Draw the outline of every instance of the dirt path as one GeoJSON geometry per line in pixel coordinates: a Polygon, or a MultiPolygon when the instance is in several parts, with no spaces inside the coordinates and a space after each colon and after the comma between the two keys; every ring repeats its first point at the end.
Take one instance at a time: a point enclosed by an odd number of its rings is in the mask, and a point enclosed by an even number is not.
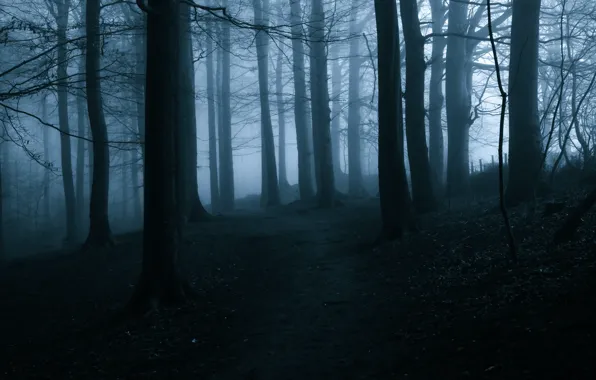
{"type": "Polygon", "coordinates": [[[368,311],[360,306],[360,298],[367,295],[359,293],[358,282],[354,275],[358,268],[358,254],[364,243],[370,243],[372,231],[370,221],[352,210],[349,214],[339,212],[338,217],[331,220],[321,213],[317,219],[317,212],[293,215],[274,216],[264,219],[265,230],[273,230],[275,235],[265,234],[255,235],[251,250],[254,255],[262,255],[258,264],[251,268],[257,273],[246,274],[248,278],[260,279],[259,283],[247,291],[243,298],[249,301],[238,310],[239,314],[255,316],[242,322],[243,331],[236,345],[229,347],[231,359],[222,363],[224,368],[212,375],[211,379],[293,379],[333,377],[348,369],[356,358],[363,353],[351,351],[353,347],[366,342],[354,342],[353,336],[362,336],[368,311]],[[359,236],[357,226],[362,222],[368,223],[360,227],[365,236],[359,236]]]}

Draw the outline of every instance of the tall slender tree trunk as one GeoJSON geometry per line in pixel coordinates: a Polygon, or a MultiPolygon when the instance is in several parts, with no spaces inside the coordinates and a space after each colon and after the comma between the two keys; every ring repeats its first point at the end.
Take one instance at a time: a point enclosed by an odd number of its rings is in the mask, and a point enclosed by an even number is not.
{"type": "Polygon", "coordinates": [[[541,136],[539,122],[537,93],[538,61],[539,20],[541,0],[513,1],[510,55],[509,80],[509,178],[506,195],[508,203],[512,205],[533,199],[536,186],[540,178],[541,156],[541,136]]]}
{"type": "MultiPolygon", "coordinates": [[[[210,181],[211,212],[216,213],[220,211],[218,166],[217,159],[217,141],[216,124],[215,101],[213,59],[212,25],[209,20],[206,24],[206,49],[208,53],[206,59],[207,81],[208,122],[209,146],[209,159],[210,181]]],[[[219,86],[219,80],[217,84],[219,86]]]]}
{"type": "Polygon", "coordinates": [[[360,70],[362,62],[360,55],[361,51],[361,41],[360,43],[361,30],[358,19],[358,8],[360,5],[359,0],[352,0],[352,18],[350,22],[350,49],[349,70],[348,113],[348,126],[347,131],[349,194],[356,197],[364,195],[365,191],[362,183],[361,144],[360,132],[361,124],[360,74],[360,70]]]}
{"type": "Polygon", "coordinates": [[[329,100],[327,76],[327,67],[325,33],[325,14],[322,0],[312,0],[311,15],[309,29],[311,48],[310,61],[311,95],[313,142],[318,203],[320,207],[330,207],[334,205],[335,192],[334,175],[331,149],[329,100]]]}
{"type": "MultiPolygon", "coordinates": [[[[86,225],[84,200],[85,200],[84,190],[85,168],[85,141],[81,138],[85,136],[86,130],[86,125],[85,92],[83,88],[85,84],[85,48],[81,48],[81,56],[79,60],[79,83],[80,89],[77,93],[76,101],[77,109],[77,134],[79,137],[77,140],[76,168],[76,181],[75,185],[76,201],[77,225],[81,226],[86,225]]],[[[86,9],[86,4],[82,2],[79,4],[81,12],[80,20],[82,25],[81,30],[81,36],[85,36],[85,25],[82,21],[85,19],[86,9]]]]}
{"type": "MultiPolygon", "coordinates": [[[[47,223],[50,223],[51,219],[50,178],[50,168],[44,168],[43,187],[43,202],[44,216],[47,223]]],[[[44,161],[50,166],[50,152],[49,129],[46,125],[42,126],[43,130],[43,137],[44,161]]],[[[42,98],[42,120],[47,123],[47,95],[44,94],[42,98]]]]}
{"type": "Polygon", "coordinates": [[[379,176],[379,189],[382,225],[382,238],[390,240],[401,237],[409,216],[410,204],[409,192],[405,169],[403,135],[403,119],[402,114],[399,33],[399,26],[397,18],[397,8],[395,0],[374,0],[375,7],[378,49],[379,107],[378,111],[379,123],[379,143],[378,154],[379,176]]]}
{"type": "Polygon", "coordinates": [[[134,37],[135,53],[135,72],[133,88],[136,107],[137,121],[137,131],[138,139],[141,149],[141,157],[144,164],[145,152],[145,106],[144,102],[145,82],[146,48],[146,34],[145,29],[146,19],[143,13],[139,18],[141,30],[136,33],[134,37]]]}
{"type": "MultiPolygon", "coordinates": [[[[77,224],[81,226],[85,225],[87,221],[85,219],[84,185],[85,179],[85,140],[79,138],[77,139],[76,172],[76,182],[77,224]]],[[[85,92],[81,89],[77,95],[76,103],[77,105],[77,135],[80,137],[84,137],[86,132],[86,124],[85,120],[87,116],[85,112],[85,92]]],[[[85,75],[84,73],[85,63],[83,59],[81,59],[79,69],[79,79],[81,87],[85,82],[85,75]]]]}
{"type": "Polygon", "coordinates": [[[86,7],[87,44],[86,57],[86,76],[87,98],[90,126],[93,138],[93,152],[94,156],[93,169],[93,180],[91,189],[90,212],[90,222],[89,233],[84,246],[108,246],[113,245],[112,236],[108,216],[109,174],[109,167],[110,163],[107,128],[103,112],[101,93],[101,86],[99,77],[100,63],[100,0],[88,0],[86,7]]]}
{"type": "Polygon", "coordinates": [[[67,68],[68,64],[67,49],[67,38],[68,16],[70,5],[70,0],[56,0],[57,44],[57,83],[59,124],[61,133],[60,137],[62,174],[65,200],[66,214],[66,235],[65,242],[72,243],[76,241],[77,237],[76,208],[76,204],[73,175],[71,152],[71,143],[69,123],[68,104],[68,79],[67,68]]]}
{"type": "Polygon", "coordinates": [[[332,94],[331,99],[332,103],[331,120],[331,139],[333,163],[336,178],[344,174],[341,169],[340,128],[341,130],[341,102],[340,100],[342,88],[342,74],[341,67],[339,63],[340,49],[340,45],[337,43],[333,43],[329,49],[329,53],[332,58],[332,94]]]}
{"type": "Polygon", "coordinates": [[[298,156],[298,177],[300,196],[301,200],[311,200],[314,196],[312,176],[312,165],[310,155],[308,126],[307,111],[307,102],[305,73],[303,36],[301,15],[302,13],[300,0],[289,0],[290,6],[290,18],[292,38],[294,91],[296,95],[294,99],[295,103],[294,111],[298,156]]]}
{"type": "Polygon", "coordinates": [[[406,106],[405,112],[406,122],[406,131],[412,188],[412,197],[414,206],[418,212],[428,212],[436,209],[436,202],[433,191],[432,178],[426,141],[426,134],[424,101],[425,93],[424,89],[425,77],[424,39],[420,31],[420,24],[416,0],[400,0],[400,6],[406,53],[406,92],[405,96],[406,106]]]}
{"type": "MultiPolygon", "coordinates": [[[[220,198],[222,211],[233,211],[235,199],[234,192],[234,177],[231,124],[232,122],[231,109],[230,76],[230,58],[231,52],[230,31],[230,27],[229,23],[223,23],[222,28],[222,47],[223,51],[222,56],[222,97],[221,101],[222,111],[222,123],[219,136],[220,142],[220,198]]],[[[222,0],[222,6],[227,7],[229,0],[222,0]]]]}
{"type": "Polygon", "coordinates": [[[178,178],[183,181],[179,183],[180,195],[178,202],[182,207],[181,212],[182,221],[198,222],[209,216],[204,208],[200,199],[198,189],[197,160],[197,132],[196,119],[194,55],[191,30],[190,5],[182,2],[180,6],[181,13],[180,62],[180,76],[179,121],[178,136],[177,136],[180,158],[179,168],[180,172],[178,178]]]}
{"type": "Polygon", "coordinates": [[[444,101],[443,92],[443,76],[445,68],[444,55],[446,44],[446,38],[439,36],[443,31],[446,8],[443,4],[443,0],[430,0],[430,4],[432,16],[432,31],[434,35],[432,42],[431,65],[431,69],[429,89],[429,105],[428,109],[429,129],[429,157],[431,169],[433,176],[435,195],[442,194],[444,179],[444,141],[442,123],[442,113],[444,101]]]}
{"type": "Polygon", "coordinates": [[[135,222],[140,221],[142,216],[141,196],[140,192],[139,173],[142,170],[141,157],[139,157],[138,151],[134,145],[132,144],[137,142],[137,141],[135,136],[131,136],[130,140],[131,144],[130,157],[131,163],[130,172],[132,188],[133,206],[133,217],[135,222]]]}
{"type": "MultiPolygon", "coordinates": [[[[285,112],[285,104],[283,90],[284,92],[283,83],[283,59],[284,53],[280,48],[277,55],[276,70],[276,96],[278,115],[279,136],[278,139],[279,175],[279,187],[287,189],[289,185],[287,178],[286,149],[286,135],[285,112]]],[[[281,25],[283,22],[281,7],[280,7],[279,14],[280,14],[278,23],[281,25]]]]}
{"type": "MultiPolygon", "coordinates": [[[[258,62],[259,92],[260,96],[261,116],[261,143],[263,170],[263,183],[261,203],[267,206],[274,206],[280,204],[280,200],[275,153],[275,149],[270,109],[268,83],[268,36],[263,32],[256,30],[256,43],[258,62]]],[[[255,24],[264,26],[268,26],[268,20],[269,4],[269,0],[253,0],[253,4],[255,20],[255,24]]]]}

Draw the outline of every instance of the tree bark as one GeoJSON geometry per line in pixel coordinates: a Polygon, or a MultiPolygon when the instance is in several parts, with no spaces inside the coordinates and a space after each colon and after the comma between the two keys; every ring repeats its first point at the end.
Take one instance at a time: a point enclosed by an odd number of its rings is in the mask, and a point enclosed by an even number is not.
{"type": "MultiPolygon", "coordinates": [[[[43,202],[44,216],[47,223],[51,223],[51,210],[50,187],[50,167],[44,168],[43,189],[43,202]]],[[[43,145],[44,153],[43,157],[46,164],[50,166],[49,128],[43,124],[43,145]]],[[[47,95],[43,95],[42,100],[42,120],[47,123],[47,95]]]]}
{"type": "Polygon", "coordinates": [[[91,188],[90,207],[90,224],[88,237],[85,243],[85,247],[109,246],[113,245],[112,236],[108,216],[109,170],[110,159],[109,154],[107,126],[104,118],[101,94],[101,86],[99,77],[100,63],[100,0],[88,0],[86,7],[87,46],[86,55],[86,74],[87,102],[90,126],[93,139],[93,180],[91,188]]]}
{"type": "MultiPolygon", "coordinates": [[[[84,194],[85,170],[85,140],[79,138],[77,141],[76,168],[76,199],[77,223],[80,227],[86,223],[85,218],[84,194]]],[[[85,95],[83,90],[78,91],[76,102],[77,106],[77,134],[79,137],[84,137],[86,132],[86,126],[85,119],[87,116],[85,113],[85,95]]],[[[85,63],[81,58],[79,81],[81,86],[85,83],[85,76],[84,71],[85,63]]]]}
{"type": "Polygon", "coordinates": [[[333,165],[336,178],[343,175],[341,168],[340,130],[341,128],[341,105],[342,75],[341,67],[339,63],[340,47],[339,43],[333,43],[329,49],[329,53],[332,58],[332,94],[331,99],[332,103],[331,120],[331,141],[333,161],[333,165]]]}
{"type": "Polygon", "coordinates": [[[179,29],[179,2],[175,0],[149,0],[149,5],[154,11],[147,15],[147,30],[146,113],[146,138],[145,177],[143,252],[142,272],[129,305],[132,312],[142,314],[161,305],[177,304],[186,300],[185,288],[178,266],[178,246],[176,228],[175,197],[175,131],[177,127],[178,115],[179,54],[178,49],[179,29]]]}
{"type": "MultiPolygon", "coordinates": [[[[262,183],[261,204],[268,207],[279,205],[280,201],[275,153],[275,149],[269,99],[268,80],[268,35],[261,31],[256,30],[256,42],[258,65],[259,90],[261,114],[261,150],[262,166],[263,170],[262,175],[262,183]]],[[[266,27],[268,24],[269,0],[253,0],[255,24],[266,27]]]]}
{"type": "Polygon", "coordinates": [[[431,69],[429,89],[429,107],[428,111],[429,127],[429,157],[431,170],[433,174],[434,187],[436,195],[442,194],[444,182],[444,141],[442,123],[442,111],[444,102],[443,91],[443,76],[445,68],[444,58],[443,57],[446,45],[446,37],[436,36],[442,33],[445,20],[445,15],[446,9],[443,5],[443,0],[430,0],[430,4],[432,16],[432,31],[435,35],[432,42],[431,65],[431,69]]]}
{"type": "Polygon", "coordinates": [[[209,159],[210,181],[211,212],[215,214],[220,211],[219,191],[219,182],[217,156],[217,143],[216,124],[214,80],[213,59],[212,25],[210,21],[206,22],[206,49],[209,53],[206,59],[207,83],[208,128],[209,140],[209,159]]]}
{"type": "Polygon", "coordinates": [[[541,136],[539,124],[537,92],[538,68],[538,52],[540,0],[513,1],[510,54],[509,79],[509,178],[506,194],[506,198],[509,205],[513,205],[533,199],[536,186],[540,178],[541,156],[541,136]]]}
{"type": "Polygon", "coordinates": [[[327,74],[327,67],[325,33],[325,14],[322,0],[312,0],[311,15],[309,30],[311,41],[310,65],[312,117],[313,141],[315,168],[315,173],[317,181],[317,195],[319,207],[333,207],[335,200],[335,192],[334,175],[331,149],[329,100],[327,74]]]}
{"type": "Polygon", "coordinates": [[[361,106],[360,91],[360,71],[362,60],[360,56],[361,50],[361,27],[359,26],[358,11],[360,4],[359,0],[353,0],[351,8],[352,16],[350,23],[349,63],[348,72],[349,77],[348,100],[348,125],[347,130],[348,164],[348,191],[351,196],[358,197],[365,195],[365,191],[362,183],[361,144],[360,130],[361,126],[361,115],[360,110],[361,106]]]}
{"type": "Polygon", "coordinates": [[[307,115],[307,103],[306,88],[303,38],[300,0],[289,0],[291,11],[290,15],[291,31],[292,37],[294,90],[295,94],[294,100],[295,104],[294,110],[298,157],[298,177],[300,196],[300,200],[309,200],[314,197],[313,184],[312,162],[310,156],[309,139],[307,115]]]}
{"type": "Polygon", "coordinates": [[[61,157],[62,173],[66,211],[66,233],[65,242],[68,244],[76,241],[77,237],[76,210],[76,204],[73,175],[71,152],[71,146],[68,109],[68,79],[67,68],[68,64],[67,49],[67,38],[68,16],[70,5],[70,0],[55,0],[56,8],[55,16],[57,24],[57,79],[58,111],[60,131],[61,157]]]}
{"type": "MultiPolygon", "coordinates": [[[[277,55],[276,72],[276,95],[278,115],[279,134],[278,141],[279,173],[279,187],[287,189],[290,186],[287,179],[286,148],[286,134],[285,111],[285,102],[283,92],[284,91],[283,84],[283,58],[284,52],[280,49],[277,55]]],[[[282,13],[280,9],[280,15],[278,23],[281,25],[283,22],[281,15],[282,13]]]]}
{"type": "Polygon", "coordinates": [[[448,137],[447,190],[448,196],[468,194],[469,188],[469,145],[470,111],[471,107],[466,74],[470,63],[465,59],[468,55],[466,49],[466,39],[461,36],[466,34],[468,23],[467,17],[468,7],[467,3],[451,1],[449,5],[448,18],[448,29],[446,63],[446,77],[445,82],[448,137]]]}
{"type": "MultiPolygon", "coordinates": [[[[222,211],[228,212],[234,210],[234,179],[233,160],[232,143],[231,122],[230,75],[230,51],[231,47],[230,38],[230,27],[229,23],[223,23],[222,28],[222,91],[222,98],[221,102],[222,110],[222,123],[219,136],[220,142],[220,198],[222,211]]],[[[222,6],[227,7],[229,0],[222,0],[222,6]]]]}
{"type": "Polygon", "coordinates": [[[405,168],[403,145],[403,124],[401,98],[401,88],[399,33],[399,27],[397,17],[397,7],[394,0],[375,0],[378,52],[379,104],[379,145],[378,154],[379,176],[379,189],[382,225],[382,239],[392,240],[401,237],[410,208],[410,200],[405,168]]]}
{"type": "Polygon", "coordinates": [[[190,6],[182,2],[180,6],[181,16],[179,59],[180,68],[179,75],[179,88],[180,92],[179,103],[179,123],[177,131],[177,151],[179,162],[177,166],[179,171],[177,188],[179,193],[177,201],[180,208],[180,222],[184,225],[186,221],[197,222],[206,219],[208,215],[201,202],[198,191],[197,158],[196,108],[195,103],[195,82],[194,57],[191,29],[190,6]]]}
{"type": "Polygon", "coordinates": [[[420,31],[420,24],[416,0],[401,0],[400,5],[406,54],[406,92],[405,96],[406,106],[405,110],[406,124],[406,133],[412,188],[412,198],[415,209],[421,213],[432,211],[436,209],[436,201],[433,191],[432,178],[426,141],[426,134],[424,100],[425,94],[424,88],[425,78],[424,39],[420,31]]]}

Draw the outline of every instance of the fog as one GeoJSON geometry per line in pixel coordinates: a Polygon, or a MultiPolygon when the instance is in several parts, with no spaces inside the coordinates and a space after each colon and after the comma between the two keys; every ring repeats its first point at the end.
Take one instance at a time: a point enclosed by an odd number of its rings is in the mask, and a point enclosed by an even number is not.
{"type": "MultiPolygon", "coordinates": [[[[88,226],[88,207],[91,183],[91,144],[84,73],[82,3],[72,3],[68,14],[66,78],[59,78],[56,40],[57,4],[32,0],[22,7],[2,1],[0,36],[3,40],[0,81],[2,137],[3,222],[7,244],[21,242],[58,247],[65,224],[64,159],[61,155],[60,129],[69,129],[70,153],[73,187],[78,196],[76,209],[81,239],[88,226]],[[67,119],[60,121],[58,106],[60,89],[59,79],[67,81],[67,119]]],[[[142,143],[139,130],[139,105],[143,100],[142,81],[143,60],[139,60],[139,43],[144,37],[139,9],[124,3],[107,5],[102,9],[101,92],[110,150],[109,217],[115,233],[140,229],[142,212],[142,143]]],[[[331,112],[331,121],[340,120],[332,139],[337,139],[335,171],[349,174],[347,135],[350,103],[350,61],[358,60],[358,90],[361,175],[375,177],[377,173],[377,106],[378,97],[376,29],[371,3],[361,0],[326,2],[327,22],[327,75],[331,110],[337,103],[340,113],[331,112]],[[335,91],[334,72],[340,73],[339,91],[335,91]],[[356,39],[358,43],[355,55],[351,43],[356,39]],[[352,30],[357,23],[360,29],[357,35],[352,30]]],[[[230,73],[230,108],[233,160],[234,195],[237,200],[262,191],[261,118],[258,64],[252,5],[241,0],[230,3],[235,19],[248,23],[231,26],[230,73]]],[[[285,132],[285,165],[287,180],[291,186],[298,183],[298,155],[294,109],[294,80],[291,39],[287,22],[290,12],[288,4],[274,3],[265,13],[272,28],[268,33],[268,96],[275,149],[275,161],[279,167],[279,107],[284,110],[285,132]],[[281,62],[281,84],[277,83],[276,71],[281,62]],[[281,88],[283,104],[279,105],[278,84],[281,88]]],[[[499,128],[500,95],[496,85],[494,61],[486,33],[486,16],[482,11],[477,33],[483,39],[475,47],[472,74],[468,160],[472,172],[483,163],[496,163],[499,128]]],[[[191,25],[193,49],[197,146],[197,168],[199,196],[209,211],[212,198],[210,184],[207,78],[206,61],[211,56],[219,73],[222,48],[219,30],[227,22],[219,16],[199,11],[193,13],[191,25]],[[210,39],[212,51],[206,50],[210,39]]],[[[419,4],[420,30],[425,41],[424,54],[428,66],[432,52],[432,13],[428,1],[419,4]]],[[[540,107],[543,111],[553,91],[557,69],[545,63],[540,69],[540,107]]],[[[510,25],[509,8],[496,4],[493,10],[497,25],[496,38],[506,37],[505,31],[510,25]]],[[[497,40],[497,48],[503,80],[507,85],[508,44],[497,40]]],[[[555,38],[540,45],[540,58],[556,60],[559,41],[555,38]]],[[[589,49],[587,43],[579,42],[570,47],[571,60],[578,55],[585,64],[589,49]]],[[[444,146],[443,171],[447,169],[447,112],[442,106],[442,125],[444,146]]],[[[572,105],[566,100],[560,121],[570,124],[572,105]]],[[[429,108],[430,69],[426,71],[425,109],[429,108]]],[[[310,4],[303,4],[300,16],[305,23],[310,13],[310,4]]],[[[575,131],[569,135],[569,146],[577,146],[580,141],[575,131]]],[[[588,82],[588,78],[577,76],[577,87],[583,90],[588,82]]],[[[504,154],[508,153],[508,128],[504,129],[504,154]]],[[[544,25],[543,34],[558,34],[552,26],[544,25]]],[[[430,145],[428,117],[426,117],[426,144],[430,145]]],[[[586,36],[579,20],[575,34],[586,36]]],[[[311,70],[308,55],[305,60],[305,72],[311,70]]],[[[550,119],[547,115],[542,124],[543,134],[550,119]]],[[[336,188],[347,193],[347,186],[339,183],[336,188]]],[[[569,98],[569,85],[565,83],[565,97],[569,98]]],[[[309,94],[310,78],[306,75],[306,87],[309,94]]],[[[219,110],[221,101],[217,97],[214,107],[219,110]]],[[[405,72],[405,52],[400,65],[405,72]]],[[[406,171],[410,173],[406,146],[406,171]]],[[[373,197],[377,191],[373,187],[368,190],[373,197]]],[[[402,75],[402,85],[405,89],[406,75],[402,75]]],[[[308,125],[312,124],[308,107],[308,125]]],[[[442,81],[443,93],[448,90],[442,81]]],[[[404,49],[403,35],[400,47],[404,49]]]]}

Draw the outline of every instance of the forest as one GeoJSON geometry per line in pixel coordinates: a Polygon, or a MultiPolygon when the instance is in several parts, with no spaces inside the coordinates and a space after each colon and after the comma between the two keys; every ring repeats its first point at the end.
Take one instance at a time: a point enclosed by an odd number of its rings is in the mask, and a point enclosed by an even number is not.
{"type": "Polygon", "coordinates": [[[0,0],[0,321],[0,379],[203,379],[207,380],[400,379],[596,379],[596,106],[596,2],[585,0],[0,0]]]}

